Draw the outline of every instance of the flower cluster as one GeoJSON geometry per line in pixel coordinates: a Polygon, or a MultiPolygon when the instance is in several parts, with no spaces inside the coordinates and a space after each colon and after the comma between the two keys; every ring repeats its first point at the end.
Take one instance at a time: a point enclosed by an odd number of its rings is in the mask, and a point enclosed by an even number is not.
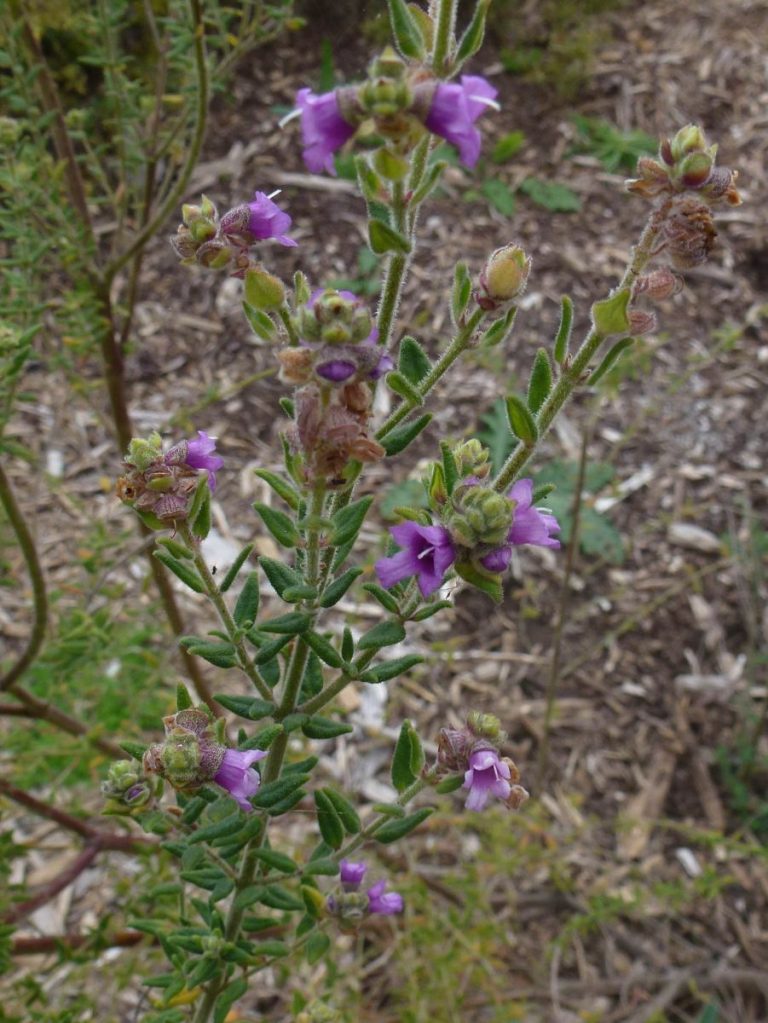
{"type": "Polygon", "coordinates": [[[215,439],[199,430],[197,439],[182,441],[163,453],[160,434],[154,433],[147,439],[133,439],[123,462],[125,473],[117,480],[117,495],[123,502],[135,508],[147,523],[157,528],[163,528],[166,524],[186,519],[191,498],[197,486],[200,471],[206,471],[211,492],[216,488],[216,471],[222,467],[223,459],[215,453],[215,439]]]}
{"type": "Polygon", "coordinates": [[[107,777],[100,787],[106,801],[103,811],[105,814],[122,816],[134,815],[149,808],[155,794],[155,785],[145,774],[141,766],[134,760],[120,760],[111,765],[107,777]]]}
{"type": "Polygon", "coordinates": [[[441,773],[464,773],[464,788],[468,790],[465,808],[475,811],[483,810],[492,796],[502,801],[508,808],[516,810],[528,799],[528,793],[519,783],[521,774],[510,758],[500,756],[498,746],[505,738],[497,718],[492,715],[474,713],[469,715],[466,725],[463,729],[442,729],[439,736],[437,769],[441,773]]]}
{"type": "Polygon", "coordinates": [[[260,776],[252,765],[267,756],[265,752],[258,750],[233,750],[224,745],[220,724],[214,724],[208,712],[201,708],[187,708],[163,719],[166,736],[164,742],[151,745],[144,754],[143,765],[145,771],[159,775],[180,791],[193,791],[208,782],[214,782],[227,791],[245,812],[253,810],[249,800],[260,788],[260,776]]]}
{"type": "Polygon", "coordinates": [[[285,246],[295,246],[296,242],[286,234],[292,223],[291,217],[273,202],[272,197],[257,191],[252,202],[241,204],[228,211],[219,219],[215,205],[204,195],[200,205],[185,204],[182,210],[183,222],[169,241],[185,265],[195,263],[213,269],[230,268],[232,276],[243,277],[254,264],[248,251],[256,242],[272,239],[285,246]]]}
{"type": "MultiPolygon", "coordinates": [[[[380,559],[375,566],[381,584],[388,588],[409,577],[416,577],[421,594],[427,598],[440,587],[449,569],[454,566],[465,576],[469,571],[493,577],[505,572],[509,566],[514,546],[526,545],[558,548],[560,543],[553,534],[559,531],[559,525],[553,514],[533,506],[533,484],[531,479],[518,479],[506,496],[485,485],[477,475],[468,476],[448,495],[445,489],[445,478],[438,464],[429,487],[430,502],[441,524],[426,524],[410,520],[390,529],[393,538],[402,549],[399,553],[380,559]]],[[[488,465],[484,453],[476,467],[487,473],[488,465]]]]}
{"type": "Polygon", "coordinates": [[[390,49],[371,64],[369,78],[358,87],[349,86],[319,95],[306,88],[300,90],[295,99],[301,117],[304,161],[311,171],[335,174],[333,155],[357,133],[364,138],[368,146],[386,146],[394,157],[410,150],[425,130],[446,140],[458,148],[461,162],[472,168],[479,158],[482,139],[475,122],[489,109],[499,109],[496,102],[497,90],[481,76],[462,75],[458,83],[442,82],[428,76],[422,67],[408,68],[390,49]]]}
{"type": "Polygon", "coordinates": [[[364,892],[359,891],[368,868],[364,863],[341,859],[340,872],[341,893],[328,897],[327,904],[328,910],[341,920],[348,922],[358,921],[367,915],[394,915],[402,912],[404,907],[402,896],[398,893],[385,891],[388,883],[384,880],[378,881],[364,892]]]}

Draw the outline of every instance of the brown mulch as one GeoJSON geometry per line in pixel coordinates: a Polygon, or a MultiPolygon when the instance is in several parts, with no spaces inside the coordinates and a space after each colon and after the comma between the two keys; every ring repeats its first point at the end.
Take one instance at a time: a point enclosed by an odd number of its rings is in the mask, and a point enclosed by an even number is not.
{"type": "MultiPolygon", "coordinates": [[[[574,154],[573,111],[658,135],[697,120],[719,144],[722,163],[739,168],[744,205],[719,215],[719,245],[711,263],[687,275],[685,290],[661,308],[659,331],[643,342],[648,355],[603,403],[595,426],[593,398],[583,395],[570,404],[539,458],[577,459],[584,429],[589,431],[588,457],[612,464],[616,475],[608,513],[628,549],[622,565],[578,554],[563,597],[563,557],[527,550],[516,560],[505,603],[497,609],[473,590],[457,591],[455,610],[422,625],[408,646],[429,655],[426,669],[392,690],[387,707],[349,702],[360,717],[364,770],[340,742],[328,770],[372,801],[381,798],[395,728],[408,715],[428,738],[471,708],[499,714],[536,805],[525,808],[559,846],[571,880],[566,891],[541,872],[489,878],[494,908],[516,933],[514,950],[501,955],[510,1001],[528,1001],[531,1022],[695,1020],[710,996],[728,1023],[758,1023],[768,1017],[768,862],[749,848],[755,837],[734,814],[714,753],[738,731],[745,706],[766,700],[765,566],[757,555],[734,556],[734,545],[748,551],[750,532],[765,527],[768,499],[765,467],[768,369],[766,202],[768,3],[739,0],[706,4],[652,2],[610,16],[611,40],[597,53],[593,75],[571,106],[551,90],[504,74],[493,45],[481,52],[472,67],[500,88],[503,113],[483,119],[486,152],[507,131],[523,130],[526,145],[509,165],[487,169],[514,186],[529,176],[565,183],[582,198],[579,213],[548,213],[521,195],[511,223],[482,202],[465,200],[469,181],[461,170],[449,171],[445,188],[423,211],[421,244],[400,312],[400,327],[437,351],[451,330],[442,302],[457,257],[476,271],[493,247],[516,240],[534,256],[534,269],[512,341],[502,353],[467,360],[433,395],[434,425],[412,459],[394,469],[404,479],[443,437],[465,437],[506,387],[523,387],[534,351],[554,333],[562,293],[573,295],[577,332],[587,325],[589,306],[615,284],[646,211],[594,157],[574,154]],[[630,902],[644,885],[645,901],[554,947],[563,927],[603,897],[630,902]],[[563,607],[562,646],[547,764],[539,764],[554,636],[563,607]],[[685,904],[670,910],[663,885],[700,885],[685,904]]],[[[202,428],[218,437],[228,465],[217,494],[216,529],[225,542],[241,544],[252,538],[251,501],[265,498],[252,468],[276,465],[277,401],[285,390],[272,375],[273,353],[244,324],[234,282],[178,270],[162,237],[150,246],[128,368],[136,433],[202,428]]],[[[346,183],[305,174],[295,122],[281,132],[267,103],[288,108],[298,86],[315,81],[317,60],[312,37],[306,33],[283,40],[237,76],[230,99],[217,99],[205,156],[189,198],[202,189],[224,210],[257,189],[282,188],[300,249],[269,249],[269,268],[287,278],[300,266],[317,282],[352,276],[365,235],[363,217],[346,183]]],[[[63,463],[53,498],[46,486],[23,488],[36,513],[41,557],[65,607],[71,559],[59,536],[83,537],[94,517],[116,530],[132,526],[105,483],[116,460],[100,395],[89,400],[31,381],[36,400],[20,404],[15,428],[45,464],[63,463]]],[[[93,886],[67,892],[48,922],[53,930],[96,918],[104,873],[93,871],[93,886]]],[[[426,878],[441,856],[457,857],[450,833],[437,827],[408,862],[426,878]]],[[[26,594],[2,590],[0,636],[11,645],[24,636],[26,594]]],[[[390,1021],[385,992],[398,973],[391,962],[366,976],[370,1020],[390,1021]]],[[[350,81],[365,68],[367,48],[353,39],[338,60],[350,81]]],[[[33,863],[36,882],[52,874],[61,851],[55,844],[33,863]]],[[[480,1022],[492,1018],[478,991],[461,1018],[480,1022]]],[[[341,609],[362,627],[373,609],[350,603],[341,609]]],[[[266,1019],[290,1019],[285,1003],[260,1006],[266,1019]]],[[[378,493],[390,474],[375,466],[365,486],[378,493]]],[[[189,618],[198,617],[199,601],[181,594],[189,618]]],[[[24,818],[17,825],[28,836],[40,823],[24,818]]]]}

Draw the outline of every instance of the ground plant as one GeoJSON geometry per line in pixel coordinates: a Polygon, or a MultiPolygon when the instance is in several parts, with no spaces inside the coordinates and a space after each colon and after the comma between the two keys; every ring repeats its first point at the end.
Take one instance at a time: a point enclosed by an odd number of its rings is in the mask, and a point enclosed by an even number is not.
{"type": "MultiPolygon", "coordinates": [[[[580,212],[582,199],[563,179],[525,169],[513,189],[488,175],[467,195],[467,174],[494,164],[512,168],[527,135],[509,130],[481,162],[486,127],[504,116],[497,87],[473,66],[484,40],[492,0],[479,0],[457,21],[457,0],[386,0],[391,42],[339,85],[327,49],[317,51],[321,88],[301,87],[280,127],[302,154],[307,180],[337,188],[365,221],[365,247],[356,240],[346,277],[323,277],[304,259],[290,200],[265,177],[231,206],[210,190],[188,202],[212,99],[244,55],[299,24],[287,3],[230,5],[106,3],[57,11],[10,3],[4,54],[0,127],[9,153],[0,226],[4,248],[0,453],[5,464],[35,461],[12,427],[40,359],[57,368],[67,388],[97,406],[104,391],[120,460],[108,465],[104,451],[83,456],[136,518],[136,534],[91,521],[82,498],[74,583],[49,587],[29,511],[10,472],[0,464],[0,565],[18,558],[28,575],[32,628],[0,665],[8,775],[0,779],[0,797],[80,842],[74,857],[36,886],[23,883],[28,846],[12,828],[1,832],[3,965],[30,953],[56,952],[75,980],[66,1006],[31,972],[19,982],[1,1019],[65,1021],[98,1018],[87,978],[116,948],[142,948],[140,992],[126,1017],[151,1023],[205,1023],[289,1019],[302,1023],[386,1019],[527,1020],[527,987],[499,979],[491,946],[502,920],[493,885],[513,868],[546,876],[559,895],[560,934],[547,950],[553,962],[621,919],[719,898],[734,880],[710,865],[690,872],[694,882],[647,882],[628,868],[620,892],[597,885],[577,900],[579,866],[566,852],[571,837],[601,827],[558,789],[548,796],[565,828],[556,829],[527,791],[549,777],[560,681],[569,673],[561,641],[578,557],[621,570],[627,545],[611,520],[616,468],[588,454],[589,438],[609,417],[623,374],[652,364],[659,315],[714,254],[717,218],[742,206],[736,172],[718,161],[718,148],[695,122],[671,126],[648,156],[646,135],[622,133],[596,118],[578,121],[585,145],[610,172],[640,155],[626,188],[637,214],[622,270],[582,308],[563,295],[557,321],[473,431],[451,426],[438,405],[444,381],[511,351],[535,281],[537,252],[513,238],[425,283],[441,315],[436,333],[403,324],[403,299],[416,272],[431,202],[456,190],[459,220],[481,198],[501,218],[527,200],[551,216],[580,212]],[[137,342],[145,248],[174,214],[178,219],[163,258],[248,326],[251,344],[270,353],[272,388],[275,452],[252,467],[259,489],[240,549],[210,554],[217,527],[239,513],[218,496],[229,471],[226,435],[213,436],[206,418],[219,390],[191,410],[170,408],[164,429],[134,430],[125,358],[137,342]],[[535,751],[519,768],[511,756],[507,722],[482,699],[425,726],[415,712],[394,721],[387,752],[387,781],[371,799],[333,769],[336,749],[364,760],[364,725],[350,711],[398,692],[415,693],[425,656],[413,638],[451,616],[464,593],[495,614],[514,596],[537,615],[526,567],[536,548],[561,566],[564,581],[550,635],[552,654],[535,751]],[[92,926],[38,938],[16,929],[103,859],[126,863],[107,913],[92,926]],[[408,875],[412,846],[442,823],[473,858],[446,881],[408,875]],[[367,1004],[362,966],[371,951],[400,941],[402,990],[367,1004]],[[580,450],[557,459],[546,445],[574,400],[591,402],[580,450]],[[442,1018],[431,1011],[460,965],[463,986],[442,1018]],[[461,894],[444,909],[433,901],[439,886],[461,894]],[[120,572],[128,562],[146,583],[140,593],[120,572]],[[100,812],[82,792],[101,791],[100,812]],[[73,802],[48,796],[72,786],[73,802]]],[[[719,769],[749,832],[721,839],[732,857],[764,861],[765,802],[755,799],[765,715],[748,712],[736,746],[720,749],[719,769]]],[[[751,665],[763,665],[758,604],[765,536],[751,524],[748,556],[735,526],[731,545],[742,568],[751,665]]],[[[711,979],[699,965],[690,975],[666,977],[662,990],[691,997],[698,1023],[719,1019],[718,1002],[698,992],[711,979]]],[[[647,836],[630,814],[616,840],[630,861],[647,836]]],[[[692,833],[680,839],[689,862],[712,835],[692,833]]],[[[629,1020],[667,1019],[663,998],[629,1020]]],[[[114,990],[140,985],[125,966],[115,970],[114,990]]],[[[450,659],[468,653],[449,637],[441,651],[450,659]]],[[[609,649],[617,637],[606,631],[594,640],[609,649]]],[[[56,459],[47,468],[56,494],[56,459]]]]}

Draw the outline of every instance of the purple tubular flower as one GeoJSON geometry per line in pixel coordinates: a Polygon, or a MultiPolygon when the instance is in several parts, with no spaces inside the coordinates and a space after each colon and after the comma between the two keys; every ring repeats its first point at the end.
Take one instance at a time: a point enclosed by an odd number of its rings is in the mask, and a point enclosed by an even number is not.
{"type": "Polygon", "coordinates": [[[401,894],[394,892],[385,893],[386,881],[382,880],[373,885],[367,892],[368,900],[368,911],[373,914],[392,915],[403,912],[404,904],[401,894]]]}
{"type": "Polygon", "coordinates": [[[215,491],[216,481],[215,472],[222,467],[224,463],[223,458],[215,453],[216,445],[216,439],[208,436],[204,431],[198,431],[198,439],[189,441],[185,461],[188,466],[195,469],[204,469],[208,471],[211,492],[215,491]]]}
{"type": "Polygon", "coordinates": [[[511,559],[512,546],[526,544],[554,548],[561,547],[560,541],[551,535],[561,528],[555,516],[532,507],[533,483],[530,478],[518,480],[506,495],[515,502],[513,522],[507,537],[508,544],[490,552],[480,559],[480,563],[489,571],[499,574],[507,570],[511,559]]]}
{"type": "Polygon", "coordinates": [[[422,595],[427,597],[439,588],[447,571],[456,559],[456,554],[449,532],[442,526],[422,526],[410,521],[390,528],[390,532],[397,543],[405,549],[395,555],[381,559],[374,565],[381,585],[388,589],[408,576],[416,576],[422,595]]]}
{"type": "Polygon", "coordinates": [[[508,541],[514,545],[526,544],[546,547],[557,548],[561,546],[559,540],[551,536],[552,533],[559,531],[561,527],[554,516],[532,507],[533,481],[529,478],[518,480],[508,492],[508,497],[516,502],[512,526],[508,535],[508,541]]]}
{"type": "Polygon", "coordinates": [[[260,786],[260,777],[257,771],[250,766],[255,762],[264,759],[267,755],[266,751],[254,750],[241,751],[231,749],[227,749],[224,754],[222,762],[212,780],[230,793],[243,811],[250,812],[253,808],[249,801],[249,797],[255,795],[260,786]]]}
{"type": "Polygon", "coordinates": [[[308,87],[297,92],[296,103],[301,112],[304,161],[308,169],[314,173],[326,171],[334,177],[336,173],[333,161],[333,155],[357,130],[342,117],[335,91],[316,96],[308,87]]]}
{"type": "Polygon", "coordinates": [[[502,800],[506,800],[511,793],[510,776],[510,768],[499,756],[495,749],[480,749],[469,755],[469,768],[465,773],[464,788],[470,789],[465,805],[467,809],[478,811],[484,809],[489,797],[493,795],[502,800]]]}
{"type": "Polygon", "coordinates": [[[481,135],[473,123],[491,106],[498,92],[490,83],[480,76],[462,76],[459,84],[441,83],[436,87],[425,125],[433,133],[439,135],[458,148],[461,160],[467,167],[474,167],[479,157],[481,146],[481,135]]]}
{"type": "Polygon", "coordinates": [[[366,865],[361,862],[353,862],[343,858],[340,863],[340,878],[342,886],[345,891],[356,891],[362,882],[367,869],[366,865]]]}
{"type": "Polygon", "coordinates": [[[285,246],[297,246],[296,242],[284,233],[290,228],[292,221],[291,217],[277,206],[264,192],[256,191],[254,200],[247,205],[251,215],[248,222],[248,231],[255,239],[262,240],[273,238],[279,243],[285,246]]]}

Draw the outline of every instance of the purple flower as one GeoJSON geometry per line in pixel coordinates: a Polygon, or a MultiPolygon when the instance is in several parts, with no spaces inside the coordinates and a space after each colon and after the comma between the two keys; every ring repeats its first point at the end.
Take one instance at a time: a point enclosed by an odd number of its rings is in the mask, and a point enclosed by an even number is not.
{"type": "Polygon", "coordinates": [[[336,172],[333,161],[333,153],[338,149],[354,134],[356,129],[342,117],[336,92],[331,92],[316,96],[308,87],[297,92],[296,103],[301,112],[302,126],[302,136],[304,145],[303,156],[307,168],[314,173],[320,173],[324,170],[335,176],[336,172]]]}
{"type": "Polygon", "coordinates": [[[367,869],[366,865],[361,862],[353,862],[343,858],[340,863],[340,877],[342,886],[345,891],[356,891],[362,882],[367,869]]]}
{"type": "Polygon", "coordinates": [[[223,458],[215,453],[216,445],[216,439],[208,436],[204,431],[198,431],[198,439],[188,441],[186,455],[184,460],[187,465],[194,469],[204,469],[208,471],[210,488],[212,492],[215,490],[216,482],[215,472],[222,467],[224,463],[223,458]]]}
{"type": "Polygon", "coordinates": [[[517,480],[508,493],[508,497],[515,502],[514,515],[511,527],[507,537],[508,544],[492,551],[480,559],[481,564],[491,572],[500,573],[507,569],[511,560],[512,546],[526,544],[554,548],[561,547],[560,541],[551,535],[561,528],[555,516],[532,507],[533,481],[529,478],[517,480]]]}
{"type": "Polygon", "coordinates": [[[273,238],[283,246],[296,246],[296,242],[284,233],[290,228],[292,221],[291,217],[277,206],[264,192],[256,191],[254,201],[247,204],[250,215],[247,226],[247,230],[255,239],[262,240],[273,238]]]}
{"type": "Polygon", "coordinates": [[[389,588],[405,578],[416,575],[422,595],[427,597],[439,588],[447,571],[456,559],[456,554],[449,532],[442,526],[423,526],[409,520],[390,529],[393,538],[404,549],[395,555],[381,559],[376,563],[375,569],[383,587],[389,588]]]}
{"type": "Polygon", "coordinates": [[[228,791],[244,811],[249,812],[253,809],[248,798],[258,791],[260,784],[260,777],[257,771],[251,767],[253,763],[267,757],[267,752],[258,750],[249,750],[243,751],[227,749],[224,754],[222,762],[217,772],[213,777],[213,781],[228,791]]]}
{"type": "Polygon", "coordinates": [[[458,148],[461,160],[467,167],[473,167],[478,159],[481,147],[481,135],[473,123],[491,106],[495,106],[493,101],[499,92],[481,76],[462,76],[459,84],[437,84],[425,124],[430,131],[442,137],[458,148]]]}
{"type": "Polygon", "coordinates": [[[478,811],[484,809],[489,797],[493,795],[505,801],[511,793],[510,776],[510,767],[499,756],[495,749],[479,749],[469,755],[469,768],[465,773],[464,788],[469,788],[469,794],[465,803],[467,809],[478,811]]]}
{"type": "Polygon", "coordinates": [[[373,914],[392,915],[402,912],[404,907],[402,896],[395,892],[391,892],[385,893],[386,881],[382,880],[373,885],[367,892],[368,900],[368,911],[373,914]]]}

